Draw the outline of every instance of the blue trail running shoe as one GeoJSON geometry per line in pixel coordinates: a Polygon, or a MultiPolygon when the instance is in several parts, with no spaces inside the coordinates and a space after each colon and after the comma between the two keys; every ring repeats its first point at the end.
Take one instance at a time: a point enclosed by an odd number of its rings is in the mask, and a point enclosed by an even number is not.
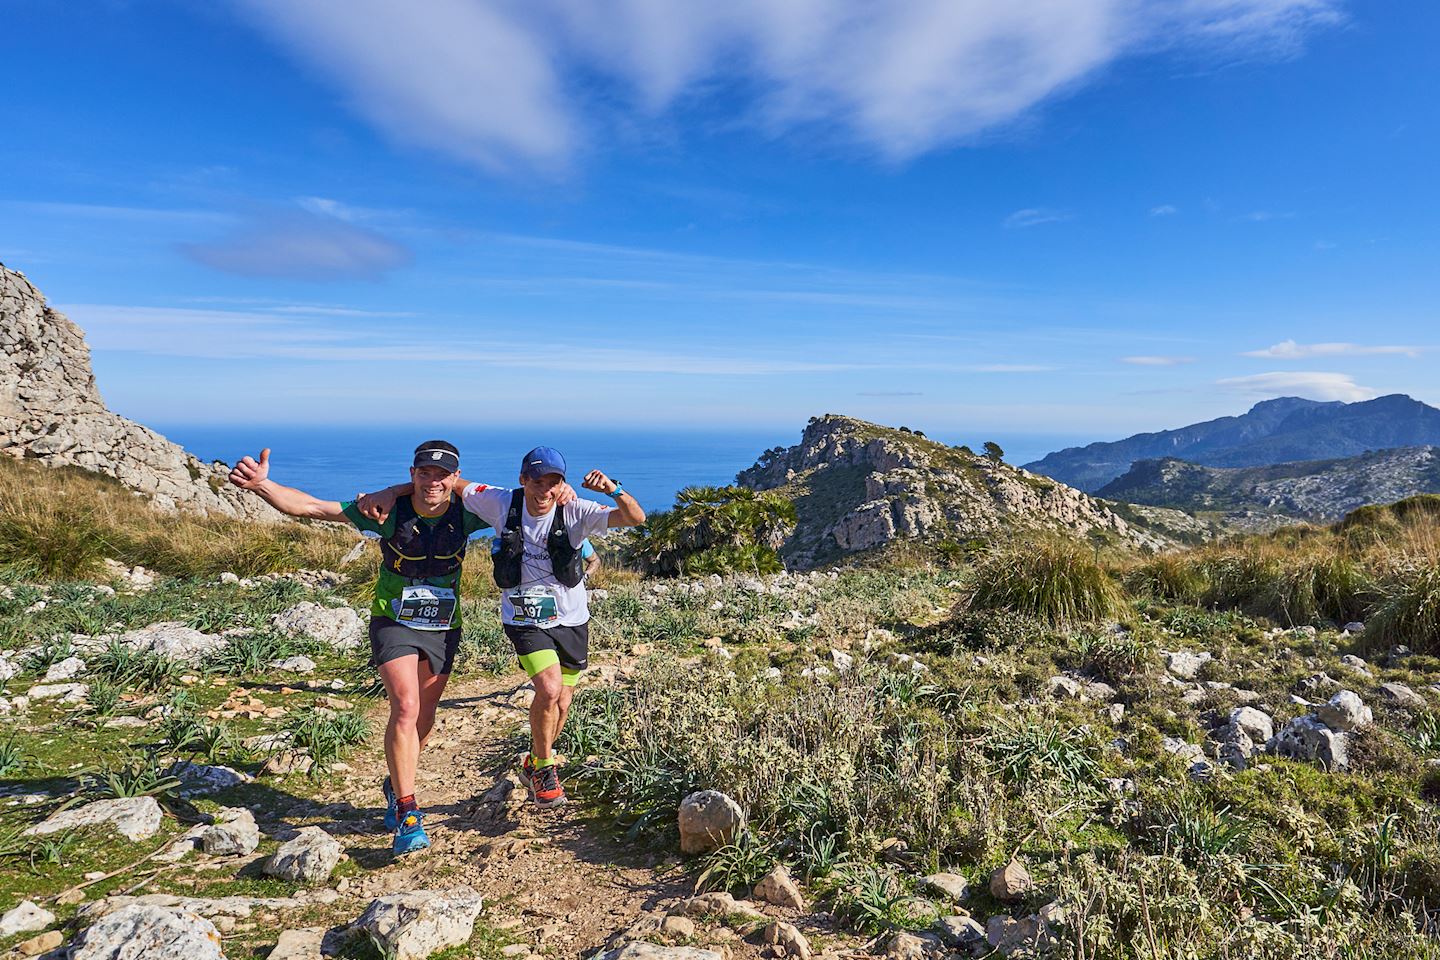
{"type": "Polygon", "coordinates": [[[430,847],[430,841],[423,827],[423,812],[416,810],[406,814],[399,824],[394,834],[392,848],[394,855],[401,856],[430,847]]]}
{"type": "Polygon", "coordinates": [[[399,827],[398,800],[392,787],[390,778],[387,774],[382,784],[382,789],[386,802],[386,809],[383,822],[385,830],[393,833],[399,827]]]}

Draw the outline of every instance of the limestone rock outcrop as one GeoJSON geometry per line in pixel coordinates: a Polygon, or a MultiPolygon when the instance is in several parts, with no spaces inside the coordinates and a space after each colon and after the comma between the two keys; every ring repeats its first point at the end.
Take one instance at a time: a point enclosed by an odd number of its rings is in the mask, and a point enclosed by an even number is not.
{"type": "Polygon", "coordinates": [[[1138,524],[1121,516],[1106,503],[1056,481],[927,438],[922,435],[833,414],[812,419],[796,447],[771,449],[755,465],[736,476],[740,485],[759,490],[779,490],[794,499],[799,522],[781,552],[789,565],[803,567],[901,540],[968,540],[1022,527],[1084,536],[1093,534],[1133,546],[1161,548],[1174,542],[1152,522],[1138,524]]]}
{"type": "Polygon", "coordinates": [[[53,466],[76,466],[113,477],[151,500],[159,508],[279,521],[280,515],[258,499],[227,484],[228,466],[220,462],[206,463],[155,432],[108,410],[98,391],[84,334],[76,324],[50,306],[25,276],[0,264],[0,453],[53,466]]]}

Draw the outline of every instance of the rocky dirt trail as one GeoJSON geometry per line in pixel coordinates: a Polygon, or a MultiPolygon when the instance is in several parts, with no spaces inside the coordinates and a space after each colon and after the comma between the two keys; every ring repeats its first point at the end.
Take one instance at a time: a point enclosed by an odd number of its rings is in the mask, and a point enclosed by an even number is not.
{"type": "Polygon", "coordinates": [[[376,709],[376,736],[350,763],[354,771],[327,791],[335,798],[374,808],[373,833],[362,822],[344,825],[354,832],[344,838],[350,855],[363,869],[361,875],[342,882],[342,892],[358,912],[372,897],[433,886],[470,885],[486,899],[484,923],[541,948],[554,957],[586,954],[662,902],[686,895],[690,887],[677,859],[642,848],[632,848],[605,835],[583,802],[577,799],[558,811],[534,810],[514,773],[516,734],[524,728],[530,688],[516,676],[459,681],[450,686],[422,761],[416,786],[433,844],[429,851],[396,860],[389,851],[390,836],[379,829],[379,783],[386,771],[377,736],[385,715],[383,703],[376,709]]]}

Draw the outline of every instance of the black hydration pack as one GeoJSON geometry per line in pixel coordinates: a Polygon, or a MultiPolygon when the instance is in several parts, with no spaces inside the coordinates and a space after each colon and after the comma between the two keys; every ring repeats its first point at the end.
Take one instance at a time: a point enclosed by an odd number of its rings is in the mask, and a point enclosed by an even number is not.
{"type": "MultiPolygon", "coordinates": [[[[504,590],[518,587],[522,580],[524,538],[522,529],[524,502],[524,489],[518,489],[513,492],[511,502],[503,528],[499,530],[492,544],[492,556],[495,583],[504,590]]],[[[585,573],[580,549],[571,543],[565,522],[563,505],[556,504],[553,509],[553,519],[546,546],[555,579],[568,588],[580,585],[585,573]]]]}
{"type": "Polygon", "coordinates": [[[447,511],[432,525],[420,517],[415,510],[410,497],[402,497],[394,504],[395,533],[380,541],[383,567],[407,579],[424,580],[446,577],[459,571],[467,546],[467,539],[464,528],[464,506],[458,498],[452,497],[447,511]]]}

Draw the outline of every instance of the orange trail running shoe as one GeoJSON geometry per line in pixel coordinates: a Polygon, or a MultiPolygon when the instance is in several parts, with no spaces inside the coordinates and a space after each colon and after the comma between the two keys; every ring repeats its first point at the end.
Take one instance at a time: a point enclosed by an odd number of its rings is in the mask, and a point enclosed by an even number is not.
{"type": "Polygon", "coordinates": [[[557,766],[552,764],[543,768],[533,769],[531,776],[530,791],[536,806],[543,809],[564,805],[568,800],[560,781],[557,766]]]}

